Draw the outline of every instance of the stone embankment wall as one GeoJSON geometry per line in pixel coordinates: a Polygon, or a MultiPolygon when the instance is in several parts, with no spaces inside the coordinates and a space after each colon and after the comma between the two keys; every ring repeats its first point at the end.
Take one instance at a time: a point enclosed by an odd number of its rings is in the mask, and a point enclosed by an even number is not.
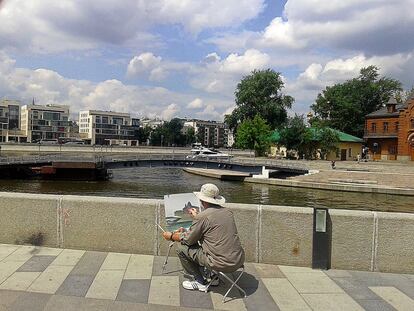
{"type": "MultiPolygon", "coordinates": [[[[163,200],[77,196],[70,196],[12,193],[0,193],[0,243],[23,243],[34,239],[43,240],[43,246],[161,255],[165,253],[168,243],[160,238],[160,231],[154,224],[163,218],[163,200]]],[[[330,225],[332,234],[331,267],[337,269],[348,269],[405,273],[414,273],[414,245],[413,241],[414,225],[414,214],[340,210],[330,210],[330,225]]],[[[238,204],[226,204],[233,210],[242,242],[245,248],[248,261],[303,266],[312,266],[312,246],[313,212],[312,208],[238,204]]]]}

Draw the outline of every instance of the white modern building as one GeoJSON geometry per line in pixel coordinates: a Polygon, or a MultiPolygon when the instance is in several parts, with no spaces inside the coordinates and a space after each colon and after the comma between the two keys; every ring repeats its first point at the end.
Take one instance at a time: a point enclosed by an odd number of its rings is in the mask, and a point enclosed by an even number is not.
{"type": "Polygon", "coordinates": [[[110,111],[87,110],[85,111],[80,111],[79,116],[79,133],[81,138],[88,141],[93,145],[115,145],[138,146],[138,141],[136,138],[136,132],[139,127],[139,119],[131,118],[130,114],[110,111]]]}
{"type": "Polygon", "coordinates": [[[228,147],[228,130],[224,122],[208,121],[195,119],[191,119],[184,122],[184,128],[192,127],[194,129],[197,140],[199,142],[204,146],[209,147],[228,147]]]}
{"type": "Polygon", "coordinates": [[[36,105],[33,104],[29,105],[25,105],[21,107],[21,130],[27,137],[27,142],[35,142],[47,139],[58,139],[64,137],[69,137],[70,133],[69,110],[69,106],[63,105],[36,105]]]}
{"type": "Polygon", "coordinates": [[[0,101],[0,142],[6,142],[13,141],[17,142],[22,141],[26,141],[22,134],[20,130],[20,101],[4,99],[0,101]]]}

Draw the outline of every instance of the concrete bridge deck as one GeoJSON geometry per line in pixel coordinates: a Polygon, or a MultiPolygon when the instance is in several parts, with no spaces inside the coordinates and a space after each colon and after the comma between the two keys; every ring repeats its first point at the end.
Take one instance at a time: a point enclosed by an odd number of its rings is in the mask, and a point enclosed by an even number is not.
{"type": "Polygon", "coordinates": [[[414,275],[335,270],[323,271],[300,267],[250,263],[246,263],[246,273],[240,284],[248,293],[248,298],[242,298],[237,289],[230,293],[231,300],[223,304],[221,300],[226,287],[222,284],[207,293],[187,291],[179,285],[184,278],[177,257],[170,258],[165,274],[160,273],[164,257],[145,255],[88,251],[4,244],[0,244],[0,310],[20,311],[25,310],[35,311],[52,310],[76,311],[87,310],[152,310],[156,311],[169,310],[255,310],[324,310],[328,311],[343,310],[414,310],[414,275]]]}

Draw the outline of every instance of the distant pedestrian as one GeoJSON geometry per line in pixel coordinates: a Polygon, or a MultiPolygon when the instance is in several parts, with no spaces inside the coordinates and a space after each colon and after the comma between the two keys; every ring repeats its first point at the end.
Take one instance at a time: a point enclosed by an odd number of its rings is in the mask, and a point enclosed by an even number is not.
{"type": "Polygon", "coordinates": [[[331,162],[331,167],[332,169],[336,169],[335,161],[333,159],[331,162]]]}
{"type": "Polygon", "coordinates": [[[357,161],[359,164],[361,160],[361,156],[358,152],[357,157],[357,161]]]}

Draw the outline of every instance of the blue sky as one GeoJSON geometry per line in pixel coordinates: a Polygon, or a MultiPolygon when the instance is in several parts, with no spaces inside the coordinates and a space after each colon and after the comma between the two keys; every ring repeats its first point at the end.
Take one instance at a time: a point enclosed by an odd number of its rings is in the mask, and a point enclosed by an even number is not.
{"type": "Polygon", "coordinates": [[[239,80],[254,69],[272,68],[282,74],[285,84],[284,93],[292,95],[296,100],[290,113],[306,113],[318,94],[327,86],[357,76],[361,67],[372,65],[380,66],[381,74],[399,79],[407,89],[413,85],[414,57],[414,14],[408,14],[414,6],[414,0],[387,1],[383,0],[289,0],[285,1],[269,0],[130,0],[117,1],[103,0],[38,0],[34,1],[14,0],[0,0],[0,98],[19,99],[28,104],[34,96],[39,104],[69,104],[74,119],[79,110],[96,109],[130,112],[136,116],[169,119],[176,116],[220,120],[234,108],[234,90],[239,80]]]}

